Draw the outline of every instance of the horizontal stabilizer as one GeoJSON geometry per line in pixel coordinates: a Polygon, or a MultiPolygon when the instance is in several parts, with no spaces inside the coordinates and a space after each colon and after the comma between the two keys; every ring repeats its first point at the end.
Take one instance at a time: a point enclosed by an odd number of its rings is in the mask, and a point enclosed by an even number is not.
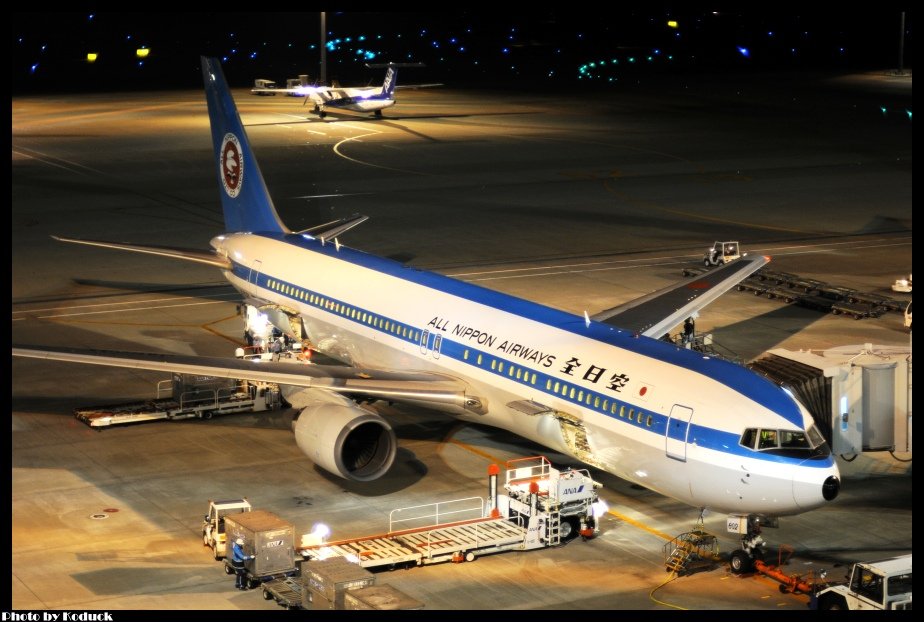
{"type": "Polygon", "coordinates": [[[602,322],[649,337],[659,338],[759,269],[769,261],[769,256],[745,256],[723,266],[712,270],[691,280],[685,280],[629,302],[594,315],[591,319],[602,322]]]}
{"type": "Polygon", "coordinates": [[[51,236],[53,239],[64,242],[80,244],[156,255],[200,263],[228,270],[233,269],[230,261],[210,251],[204,251],[196,249],[186,249],[170,247],[143,245],[137,245],[122,243],[78,239],[55,236],[51,236]]]}
{"type": "Polygon", "coordinates": [[[306,234],[324,241],[334,238],[359,225],[366,221],[369,217],[365,215],[355,214],[354,215],[320,225],[297,232],[301,234],[306,234]]]}

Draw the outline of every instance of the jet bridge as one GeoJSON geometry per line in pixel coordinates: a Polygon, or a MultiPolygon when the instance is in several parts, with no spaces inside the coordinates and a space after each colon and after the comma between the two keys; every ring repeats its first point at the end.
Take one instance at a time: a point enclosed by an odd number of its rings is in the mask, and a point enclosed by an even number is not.
{"type": "Polygon", "coordinates": [[[807,351],[771,350],[763,357],[751,363],[749,367],[790,390],[811,413],[819,429],[837,455],[848,455],[875,451],[912,452],[912,360],[910,348],[864,344],[833,348],[817,353],[807,351]]]}

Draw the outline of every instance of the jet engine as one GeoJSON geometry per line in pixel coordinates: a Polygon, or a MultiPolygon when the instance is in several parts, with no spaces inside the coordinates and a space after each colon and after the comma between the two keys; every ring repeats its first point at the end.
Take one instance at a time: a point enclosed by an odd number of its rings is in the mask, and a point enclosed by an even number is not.
{"type": "Polygon", "coordinates": [[[319,401],[307,405],[299,414],[293,425],[297,445],[316,465],[335,475],[354,481],[369,481],[379,478],[389,470],[395,458],[397,450],[397,440],[394,432],[386,420],[377,414],[357,406],[345,398],[343,402],[319,401]]]}

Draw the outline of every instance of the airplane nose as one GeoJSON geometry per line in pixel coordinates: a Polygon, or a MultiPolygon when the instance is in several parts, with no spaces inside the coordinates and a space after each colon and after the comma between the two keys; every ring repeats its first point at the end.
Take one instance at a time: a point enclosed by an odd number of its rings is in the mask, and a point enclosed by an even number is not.
{"type": "Polygon", "coordinates": [[[802,511],[812,510],[832,501],[838,496],[841,484],[838,470],[835,464],[831,464],[826,468],[820,469],[808,461],[800,465],[804,468],[797,469],[793,476],[792,485],[793,497],[796,504],[802,511]]]}
{"type": "Polygon", "coordinates": [[[835,476],[829,476],[825,481],[822,487],[822,496],[827,501],[833,501],[838,495],[840,487],[840,480],[835,476]]]}

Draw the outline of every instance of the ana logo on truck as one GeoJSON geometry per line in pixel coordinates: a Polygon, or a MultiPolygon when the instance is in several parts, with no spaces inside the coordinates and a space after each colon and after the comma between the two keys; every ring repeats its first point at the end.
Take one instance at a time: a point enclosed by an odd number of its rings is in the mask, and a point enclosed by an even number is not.
{"type": "Polygon", "coordinates": [[[277,540],[273,541],[270,541],[265,544],[265,548],[273,548],[283,546],[284,542],[284,540],[277,540]]]}
{"type": "Polygon", "coordinates": [[[564,494],[567,495],[573,494],[577,494],[583,491],[585,485],[581,485],[581,486],[573,488],[565,488],[564,490],[564,494]]]}

